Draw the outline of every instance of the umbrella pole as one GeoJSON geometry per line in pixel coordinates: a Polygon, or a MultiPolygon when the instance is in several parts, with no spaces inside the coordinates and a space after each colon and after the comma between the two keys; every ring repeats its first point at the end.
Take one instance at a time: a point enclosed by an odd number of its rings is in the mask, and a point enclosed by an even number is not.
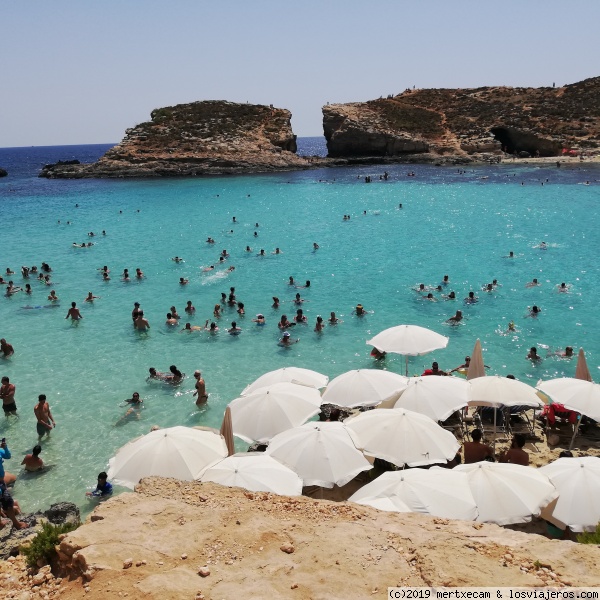
{"type": "Polygon", "coordinates": [[[497,408],[498,407],[494,406],[494,413],[493,434],[493,441],[492,448],[495,456],[496,433],[497,421],[497,408]]]}
{"type": "Polygon", "coordinates": [[[581,414],[579,418],[577,421],[577,423],[569,446],[569,450],[572,450],[576,437],[578,433],[579,427],[581,420],[581,414]]]}
{"type": "Polygon", "coordinates": [[[406,375],[408,378],[408,355],[405,356],[406,371],[406,375]]]}

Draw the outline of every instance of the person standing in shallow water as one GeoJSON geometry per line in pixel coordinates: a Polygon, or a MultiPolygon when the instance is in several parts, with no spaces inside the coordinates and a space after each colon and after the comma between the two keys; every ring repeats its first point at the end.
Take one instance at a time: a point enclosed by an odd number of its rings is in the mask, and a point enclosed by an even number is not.
{"type": "Polygon", "coordinates": [[[38,398],[38,402],[34,408],[34,413],[37,419],[36,427],[39,439],[41,439],[44,435],[49,436],[51,431],[56,425],[55,421],[51,413],[50,408],[46,400],[46,395],[42,394],[38,398]]]}
{"type": "Polygon", "coordinates": [[[5,376],[1,378],[0,394],[3,404],[3,408],[6,418],[10,415],[18,416],[17,413],[17,409],[14,396],[15,396],[16,386],[10,382],[9,377],[5,376]]]}
{"type": "Polygon", "coordinates": [[[201,406],[207,403],[208,398],[208,394],[206,393],[205,382],[201,375],[201,371],[197,370],[194,373],[194,377],[196,381],[195,386],[195,390],[193,394],[196,398],[196,405],[201,406]]]}

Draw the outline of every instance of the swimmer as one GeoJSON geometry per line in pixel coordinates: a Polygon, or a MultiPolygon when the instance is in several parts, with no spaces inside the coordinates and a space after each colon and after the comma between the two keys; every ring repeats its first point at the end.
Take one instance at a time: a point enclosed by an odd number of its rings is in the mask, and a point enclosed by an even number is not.
{"type": "Polygon", "coordinates": [[[172,314],[171,313],[167,313],[166,318],[166,322],[165,324],[169,326],[176,326],[179,324],[178,323],[177,319],[173,318],[172,314]]]}
{"type": "Polygon", "coordinates": [[[91,291],[89,291],[87,296],[84,300],[84,302],[92,302],[96,299],[100,299],[101,297],[93,295],[91,291]]]}
{"type": "Polygon", "coordinates": [[[449,284],[449,276],[444,274],[442,284],[443,285],[445,286],[449,284]]]}
{"type": "Polygon", "coordinates": [[[206,324],[205,326],[205,330],[208,330],[210,334],[214,335],[215,334],[217,333],[219,329],[216,323],[215,322],[211,322],[210,327],[206,327],[206,324]]]}
{"type": "Polygon", "coordinates": [[[150,367],[152,368],[149,368],[149,375],[147,378],[147,380],[155,379],[164,381],[168,379],[169,378],[169,374],[162,372],[157,371],[154,367],[150,367]]]}
{"type": "Polygon", "coordinates": [[[463,318],[462,312],[463,311],[457,310],[455,315],[446,320],[447,323],[453,324],[457,324],[464,319],[463,318]]]}
{"type": "Polygon", "coordinates": [[[206,243],[213,244],[215,243],[215,241],[212,237],[208,237],[206,241],[206,243]]]}
{"type": "Polygon", "coordinates": [[[503,258],[512,258],[510,259],[514,258],[514,253],[515,252],[511,251],[510,250],[509,255],[503,256],[503,258]]]}
{"type": "Polygon", "coordinates": [[[285,331],[283,334],[282,338],[279,339],[278,344],[279,346],[286,347],[296,343],[300,341],[301,340],[297,339],[293,340],[291,337],[289,332],[285,331]]]}
{"type": "Polygon", "coordinates": [[[465,304],[473,304],[478,302],[478,297],[475,296],[473,291],[468,292],[468,297],[465,298],[464,301],[465,304]]]}
{"type": "Polygon", "coordinates": [[[258,232],[254,231],[254,234],[253,234],[255,238],[258,237],[258,232]]]}
{"type": "Polygon", "coordinates": [[[546,250],[547,248],[547,243],[543,241],[535,248],[543,249],[546,250]]]}
{"type": "Polygon", "coordinates": [[[211,271],[215,269],[215,266],[213,265],[208,266],[210,267],[206,267],[202,269],[202,272],[207,272],[211,271]]]}
{"type": "Polygon", "coordinates": [[[171,306],[170,309],[170,311],[172,315],[172,317],[178,320],[181,318],[176,309],[175,306],[171,306]]]}
{"type": "Polygon", "coordinates": [[[242,330],[241,328],[237,327],[237,323],[235,321],[231,323],[231,325],[230,329],[226,330],[230,335],[237,335],[241,334],[242,330]]]}
{"type": "Polygon", "coordinates": [[[96,269],[103,272],[102,273],[102,274],[106,273],[110,273],[110,270],[106,265],[101,268],[96,269]]]}
{"type": "Polygon", "coordinates": [[[529,314],[526,316],[532,317],[536,317],[541,313],[541,309],[536,305],[533,305],[530,310],[529,314]]]}
{"type": "Polygon", "coordinates": [[[257,256],[265,256],[265,252],[264,249],[261,249],[259,253],[258,252],[257,256]]]}
{"type": "Polygon", "coordinates": [[[278,323],[278,328],[281,329],[286,329],[295,325],[295,323],[292,323],[288,320],[287,315],[283,314],[280,319],[278,323]]]}
{"type": "Polygon", "coordinates": [[[570,284],[567,284],[563,282],[559,285],[556,286],[558,292],[561,293],[568,293],[571,286],[570,284]]]}
{"type": "Polygon", "coordinates": [[[223,249],[220,255],[221,257],[226,258],[230,256],[226,249],[223,249]]]}
{"type": "Polygon", "coordinates": [[[307,280],[305,283],[305,285],[296,285],[295,288],[298,289],[310,288],[311,287],[311,283],[310,280],[307,280]]]}
{"type": "Polygon", "coordinates": [[[257,314],[255,319],[251,320],[256,323],[257,323],[258,326],[263,326],[267,323],[263,314],[259,313],[260,314],[257,314]]]}
{"type": "Polygon", "coordinates": [[[516,324],[512,320],[508,323],[507,332],[517,332],[516,324]]]}
{"type": "Polygon", "coordinates": [[[426,295],[422,296],[423,299],[426,300],[433,302],[437,302],[436,298],[435,298],[431,292],[426,295]]]}
{"type": "Polygon", "coordinates": [[[355,308],[352,312],[358,316],[362,316],[361,317],[367,314],[367,312],[364,308],[362,304],[357,304],[355,308]]]}
{"type": "Polygon", "coordinates": [[[6,271],[6,275],[13,275],[15,272],[9,268],[7,268],[6,271]]]}
{"type": "Polygon", "coordinates": [[[422,284],[418,284],[418,286],[414,286],[412,289],[417,292],[420,293],[427,291],[425,284],[421,283],[422,284]]]}
{"type": "Polygon", "coordinates": [[[25,286],[25,290],[24,290],[26,294],[31,295],[32,293],[31,285],[30,284],[26,284],[25,286]]]}
{"type": "Polygon", "coordinates": [[[192,301],[190,300],[188,300],[186,306],[184,310],[187,314],[193,314],[196,310],[194,306],[192,305],[192,301]]]}
{"type": "Polygon", "coordinates": [[[272,254],[276,254],[278,255],[283,253],[281,252],[279,247],[277,247],[272,253],[272,254]]]}
{"type": "Polygon", "coordinates": [[[7,285],[6,292],[6,296],[10,296],[22,290],[23,289],[19,286],[14,286],[13,281],[9,281],[7,285]]]}
{"type": "Polygon", "coordinates": [[[338,317],[337,319],[335,312],[331,311],[333,312],[330,312],[330,318],[328,319],[328,323],[331,325],[336,325],[341,322],[342,322],[338,317]]]}
{"type": "Polygon", "coordinates": [[[187,285],[189,283],[189,279],[181,277],[180,276],[179,283],[181,285],[187,285]]]}
{"type": "Polygon", "coordinates": [[[317,316],[316,321],[314,332],[321,333],[323,330],[323,319],[321,316],[317,316]]]}
{"type": "Polygon", "coordinates": [[[528,359],[534,362],[541,361],[541,357],[538,355],[536,347],[531,347],[526,357],[528,359]]]}
{"type": "MultiPolygon", "coordinates": [[[[204,329],[203,327],[199,326],[192,326],[191,323],[187,322],[184,327],[180,331],[180,333],[185,331],[189,332],[196,331],[200,331],[204,329]]],[[[208,323],[208,321],[206,321],[206,326],[208,323]]]]}
{"type": "Polygon", "coordinates": [[[122,276],[122,281],[130,281],[130,279],[128,269],[124,269],[122,276]]]}
{"type": "Polygon", "coordinates": [[[566,358],[570,358],[574,356],[574,354],[573,347],[568,346],[564,349],[566,350],[559,355],[563,357],[566,358]]]}
{"type": "Polygon", "coordinates": [[[468,371],[470,364],[471,359],[470,355],[465,357],[465,362],[457,367],[451,370],[450,373],[456,372],[462,370],[466,370],[468,371]]]}
{"type": "Polygon", "coordinates": [[[149,322],[144,316],[144,312],[141,310],[139,310],[136,317],[134,321],[134,326],[136,330],[141,331],[145,331],[150,328],[149,322]]]}
{"type": "Polygon", "coordinates": [[[305,300],[301,298],[300,293],[296,293],[294,301],[294,304],[299,305],[306,301],[305,300]]]}
{"type": "Polygon", "coordinates": [[[69,309],[65,319],[71,318],[72,321],[78,321],[83,318],[79,310],[76,306],[76,302],[72,302],[71,304],[71,308],[69,309]]]}
{"type": "Polygon", "coordinates": [[[289,278],[288,284],[293,286],[294,284],[295,286],[294,279],[291,275],[289,278]]]}
{"type": "Polygon", "coordinates": [[[294,318],[294,322],[297,323],[306,324],[307,322],[307,317],[303,314],[303,310],[301,309],[297,309],[296,314],[294,318]]]}
{"type": "Polygon", "coordinates": [[[137,279],[141,279],[144,277],[144,273],[142,272],[140,268],[136,268],[136,277],[137,279]]]}
{"type": "Polygon", "coordinates": [[[272,297],[273,302],[272,307],[276,309],[280,307],[280,301],[278,297],[272,297]]]}
{"type": "Polygon", "coordinates": [[[110,276],[109,278],[108,272],[104,272],[103,271],[102,276],[103,281],[110,281],[110,276]]]}
{"type": "Polygon", "coordinates": [[[14,354],[14,350],[13,346],[6,341],[7,340],[3,338],[1,339],[0,340],[0,352],[2,352],[2,358],[6,358],[14,354]]]}
{"type": "Polygon", "coordinates": [[[248,252],[253,252],[252,248],[251,247],[247,245],[245,251],[248,252]]]}
{"type": "Polygon", "coordinates": [[[493,292],[493,284],[491,283],[489,283],[482,286],[482,291],[491,292],[493,292]]]}
{"type": "Polygon", "coordinates": [[[313,244],[313,250],[318,250],[320,247],[315,241],[313,244]]]}
{"type": "Polygon", "coordinates": [[[221,308],[220,304],[216,304],[213,311],[213,316],[216,318],[220,318],[221,316],[221,308]]]}
{"type": "Polygon", "coordinates": [[[456,299],[456,295],[454,291],[449,291],[451,292],[447,295],[443,295],[442,297],[447,300],[451,300],[456,299]]]}
{"type": "Polygon", "coordinates": [[[124,401],[127,404],[129,404],[129,407],[123,416],[120,420],[122,420],[134,414],[135,414],[138,419],[142,416],[139,411],[143,408],[143,401],[140,397],[139,392],[134,392],[131,398],[124,401]]]}
{"type": "Polygon", "coordinates": [[[527,288],[535,287],[540,285],[537,278],[533,278],[531,282],[529,282],[524,286],[527,288]]]}
{"type": "Polygon", "coordinates": [[[224,271],[227,272],[231,272],[235,270],[235,266],[230,266],[224,271]]]}
{"type": "Polygon", "coordinates": [[[180,384],[184,377],[184,374],[179,371],[175,365],[171,365],[169,368],[171,375],[166,375],[166,381],[175,385],[180,384]]]}
{"type": "Polygon", "coordinates": [[[385,351],[382,351],[375,347],[373,347],[370,353],[370,356],[374,358],[376,360],[384,360],[387,354],[385,351]]]}
{"type": "Polygon", "coordinates": [[[243,316],[245,313],[244,303],[240,302],[238,302],[237,305],[237,312],[238,314],[243,316]]]}
{"type": "Polygon", "coordinates": [[[174,256],[176,257],[172,257],[171,260],[177,263],[185,262],[184,259],[178,256],[174,256]]]}

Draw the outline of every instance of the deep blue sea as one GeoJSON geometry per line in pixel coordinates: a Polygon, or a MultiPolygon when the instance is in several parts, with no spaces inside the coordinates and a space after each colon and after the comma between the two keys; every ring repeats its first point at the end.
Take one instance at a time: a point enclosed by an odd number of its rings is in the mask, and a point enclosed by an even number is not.
{"type": "MultiPolygon", "coordinates": [[[[45,180],[36,177],[43,164],[73,158],[92,162],[111,145],[0,149],[0,164],[10,175],[0,180],[0,273],[10,267],[15,285],[31,284],[32,294],[0,295],[0,335],[15,346],[15,355],[0,362],[0,374],[15,383],[19,419],[0,417],[0,436],[6,437],[14,457],[4,463],[8,471],[20,473],[20,461],[37,441],[33,411],[39,393],[46,393],[57,425],[40,456],[54,468],[38,476],[20,476],[14,491],[26,511],[60,500],[74,500],[87,510],[84,493],[120,446],[156,425],[220,425],[225,406],[249,383],[267,371],[289,365],[314,369],[333,377],[355,368],[383,368],[403,373],[403,357],[391,355],[382,363],[374,364],[365,341],[387,327],[405,323],[425,326],[450,337],[447,349],[409,360],[410,374],[421,373],[434,359],[446,370],[460,365],[480,337],[490,373],[512,374],[533,385],[539,379],[574,374],[575,362],[553,354],[566,346],[583,347],[595,379],[600,366],[599,237],[600,169],[584,164],[561,168],[513,163],[488,167],[378,166],[342,168],[274,174],[183,179],[121,180],[45,180]],[[219,323],[219,335],[179,332],[186,321],[202,326],[231,286],[246,308],[244,318],[227,306],[219,323]],[[278,347],[280,314],[295,315],[294,295],[300,292],[309,324],[296,326],[294,334],[301,341],[290,348],[278,347]],[[189,376],[179,388],[145,380],[150,366],[165,372],[173,363],[189,376]],[[421,282],[435,288],[447,273],[450,282],[443,292],[455,291],[458,300],[446,300],[435,290],[433,303],[411,289],[421,282]],[[21,277],[20,266],[40,265],[43,260],[52,266],[51,286],[21,277]],[[201,369],[210,395],[208,405],[198,411],[192,398],[194,369],[201,369]],[[146,402],[140,419],[124,419],[123,401],[138,390],[146,402]],[[130,326],[133,302],[140,302],[152,326],[148,334],[138,334],[130,326]],[[318,334],[313,331],[317,314],[327,318],[333,310],[343,322],[318,334]],[[81,309],[84,320],[76,326],[64,318],[73,300],[81,309]],[[182,316],[180,328],[166,326],[166,314],[173,304],[182,316]],[[133,274],[138,266],[145,274],[143,281],[121,281],[125,267],[133,274]],[[206,273],[201,269],[216,264],[223,248],[231,255],[224,265],[206,273]],[[460,308],[466,317],[458,327],[444,322],[460,308]],[[544,359],[535,365],[524,357],[532,345],[544,359]],[[229,336],[225,331],[234,319],[243,330],[240,336],[229,336]],[[351,313],[358,302],[372,313],[360,319],[351,313]],[[61,304],[51,309],[46,297],[54,288],[61,304]],[[489,294],[480,288],[495,278],[501,284],[489,294]],[[291,275],[299,285],[310,279],[311,287],[298,289],[287,284],[291,275]],[[197,309],[191,320],[183,311],[189,299],[197,309]],[[265,328],[251,322],[258,312],[267,316],[265,328]],[[102,281],[98,268],[109,266],[111,281],[102,281]],[[471,306],[462,301],[473,290],[480,300],[471,306]],[[533,304],[543,309],[538,318],[526,317],[533,304]],[[74,248],[72,244],[93,239],[93,248],[74,248]],[[93,304],[83,303],[88,291],[100,297],[93,304]],[[271,308],[273,295],[282,299],[281,309],[271,308]],[[567,282],[569,293],[558,293],[556,285],[567,282]],[[512,319],[518,331],[505,332],[512,319]],[[88,231],[107,233],[88,239],[88,231]],[[535,277],[541,286],[525,287],[535,277]],[[189,279],[189,285],[179,285],[180,276],[189,279]],[[186,260],[178,264],[170,259],[177,255],[186,260]],[[387,169],[388,181],[379,178],[387,169]]],[[[326,154],[322,138],[299,139],[301,154],[326,154]]]]}

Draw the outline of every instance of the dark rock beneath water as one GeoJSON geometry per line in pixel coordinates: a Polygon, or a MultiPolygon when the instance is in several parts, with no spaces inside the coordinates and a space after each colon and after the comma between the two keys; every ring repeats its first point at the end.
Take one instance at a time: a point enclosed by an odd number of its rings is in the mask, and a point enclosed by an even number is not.
{"type": "Polygon", "coordinates": [[[8,173],[5,169],[1,168],[0,169],[0,177],[5,177],[9,174],[8,173]]]}

